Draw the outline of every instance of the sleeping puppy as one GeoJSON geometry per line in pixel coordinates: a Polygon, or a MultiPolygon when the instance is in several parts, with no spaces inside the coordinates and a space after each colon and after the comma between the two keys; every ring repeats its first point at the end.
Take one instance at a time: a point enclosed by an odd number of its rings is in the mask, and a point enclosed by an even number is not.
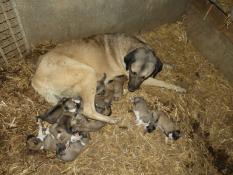
{"type": "Polygon", "coordinates": [[[136,117],[136,120],[139,125],[144,125],[146,132],[150,133],[154,131],[156,128],[157,126],[166,136],[166,137],[172,140],[176,140],[179,139],[180,135],[180,131],[172,120],[169,119],[169,118],[164,112],[160,111],[151,111],[149,110],[145,100],[141,97],[135,97],[133,100],[133,111],[136,117]]]}
{"type": "Polygon", "coordinates": [[[37,117],[37,118],[47,122],[51,124],[52,124],[56,123],[59,118],[65,113],[63,112],[67,112],[74,115],[80,111],[81,109],[82,111],[82,101],[81,97],[78,96],[73,98],[68,98],[64,97],[51,109],[46,113],[42,115],[38,116],[37,117]]]}
{"type": "Polygon", "coordinates": [[[158,112],[156,112],[154,116],[157,116],[158,120],[158,121],[157,125],[160,129],[166,136],[168,138],[172,140],[176,140],[180,138],[181,134],[180,130],[178,129],[177,128],[177,127],[174,122],[170,119],[169,118],[164,112],[160,111],[158,112]]]}
{"type": "Polygon", "coordinates": [[[135,97],[133,100],[133,111],[135,115],[137,123],[137,125],[143,125],[146,132],[150,133],[154,131],[156,128],[158,119],[153,116],[153,112],[149,110],[147,105],[145,101],[142,97],[135,97]]]}
{"type": "Polygon", "coordinates": [[[81,133],[80,134],[81,138],[80,140],[75,142],[71,142],[68,144],[57,144],[56,154],[58,159],[65,161],[72,161],[76,159],[79,154],[83,151],[86,145],[89,141],[89,136],[87,132],[83,132],[81,133]]]}

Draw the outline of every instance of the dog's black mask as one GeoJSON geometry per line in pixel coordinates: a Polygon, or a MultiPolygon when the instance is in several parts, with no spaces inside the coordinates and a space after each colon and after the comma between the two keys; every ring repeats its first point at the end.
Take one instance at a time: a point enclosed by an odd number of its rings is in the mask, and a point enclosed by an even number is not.
{"type": "Polygon", "coordinates": [[[159,58],[156,57],[153,51],[147,48],[137,48],[125,56],[124,60],[126,68],[129,72],[129,79],[128,86],[128,90],[132,92],[138,89],[143,82],[145,80],[150,77],[155,77],[162,69],[163,65],[159,58]]]}

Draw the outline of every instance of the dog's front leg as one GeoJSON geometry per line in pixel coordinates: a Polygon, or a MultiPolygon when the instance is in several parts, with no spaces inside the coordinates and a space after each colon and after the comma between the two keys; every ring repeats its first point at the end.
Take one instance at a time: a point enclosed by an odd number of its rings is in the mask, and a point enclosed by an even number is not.
{"type": "Polygon", "coordinates": [[[155,79],[150,77],[149,79],[148,77],[148,79],[144,81],[142,85],[151,86],[155,86],[164,88],[174,90],[178,92],[184,93],[185,91],[186,93],[186,89],[183,88],[179,86],[165,82],[165,81],[155,79]]]}
{"type": "Polygon", "coordinates": [[[89,90],[87,89],[82,93],[83,103],[83,114],[87,116],[88,118],[101,121],[104,122],[111,123],[113,124],[117,122],[118,120],[119,119],[115,119],[108,116],[103,115],[97,112],[95,108],[95,102],[94,104],[96,90],[95,87],[89,90]]]}

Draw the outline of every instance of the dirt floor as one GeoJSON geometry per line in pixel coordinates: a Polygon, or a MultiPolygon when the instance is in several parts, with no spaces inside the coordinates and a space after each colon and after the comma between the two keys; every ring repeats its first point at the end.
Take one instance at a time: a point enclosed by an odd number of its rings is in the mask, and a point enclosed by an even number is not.
{"type": "Polygon", "coordinates": [[[158,29],[140,34],[145,40],[153,46],[157,54],[164,63],[170,64],[173,68],[165,68],[157,78],[177,84],[187,88],[187,93],[181,94],[168,90],[155,87],[143,87],[135,93],[126,92],[121,101],[113,103],[113,115],[121,119],[119,124],[106,126],[101,131],[91,134],[91,142],[86,149],[74,162],[64,163],[56,159],[55,154],[50,152],[29,152],[25,146],[26,135],[36,132],[36,124],[33,117],[43,112],[50,107],[33,89],[30,84],[30,80],[33,74],[33,65],[27,61],[45,52],[54,46],[47,43],[36,48],[33,53],[24,60],[15,59],[7,66],[2,66],[0,72],[0,173],[12,175],[26,175],[30,174],[41,175],[77,174],[82,175],[123,175],[203,175],[233,174],[233,89],[218,70],[213,67],[192,45],[188,40],[182,22],[163,26],[158,29]],[[181,130],[182,136],[178,141],[166,143],[164,135],[159,131],[149,134],[143,135],[143,129],[136,126],[133,119],[133,115],[130,111],[131,107],[129,98],[133,96],[143,96],[148,102],[151,108],[163,110],[175,121],[181,130]]]}

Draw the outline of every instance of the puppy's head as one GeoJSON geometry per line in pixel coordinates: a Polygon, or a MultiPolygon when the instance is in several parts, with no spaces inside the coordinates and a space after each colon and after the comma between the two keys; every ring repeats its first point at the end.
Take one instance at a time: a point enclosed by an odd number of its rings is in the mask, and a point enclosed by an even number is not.
{"type": "Polygon", "coordinates": [[[163,65],[159,58],[156,57],[154,52],[150,49],[146,48],[137,48],[125,56],[124,60],[126,68],[129,72],[129,79],[128,86],[128,90],[132,92],[138,89],[144,80],[145,80],[150,77],[155,77],[162,69],[163,65]]]}
{"type": "Polygon", "coordinates": [[[58,157],[65,154],[66,146],[65,144],[59,143],[56,145],[56,154],[58,157]]]}
{"type": "Polygon", "coordinates": [[[151,133],[156,129],[156,124],[154,122],[150,122],[146,127],[146,132],[151,133]]]}
{"type": "Polygon", "coordinates": [[[42,141],[40,139],[33,135],[28,135],[27,137],[26,144],[28,149],[30,150],[37,151],[41,149],[42,145],[42,141]]]}
{"type": "Polygon", "coordinates": [[[76,97],[67,99],[63,104],[63,107],[64,111],[73,113],[77,113],[78,111],[82,109],[82,98],[78,96],[76,97]]]}
{"type": "Polygon", "coordinates": [[[175,130],[173,131],[169,133],[168,132],[168,137],[173,140],[175,140],[179,139],[181,135],[180,130],[175,130]]]}

